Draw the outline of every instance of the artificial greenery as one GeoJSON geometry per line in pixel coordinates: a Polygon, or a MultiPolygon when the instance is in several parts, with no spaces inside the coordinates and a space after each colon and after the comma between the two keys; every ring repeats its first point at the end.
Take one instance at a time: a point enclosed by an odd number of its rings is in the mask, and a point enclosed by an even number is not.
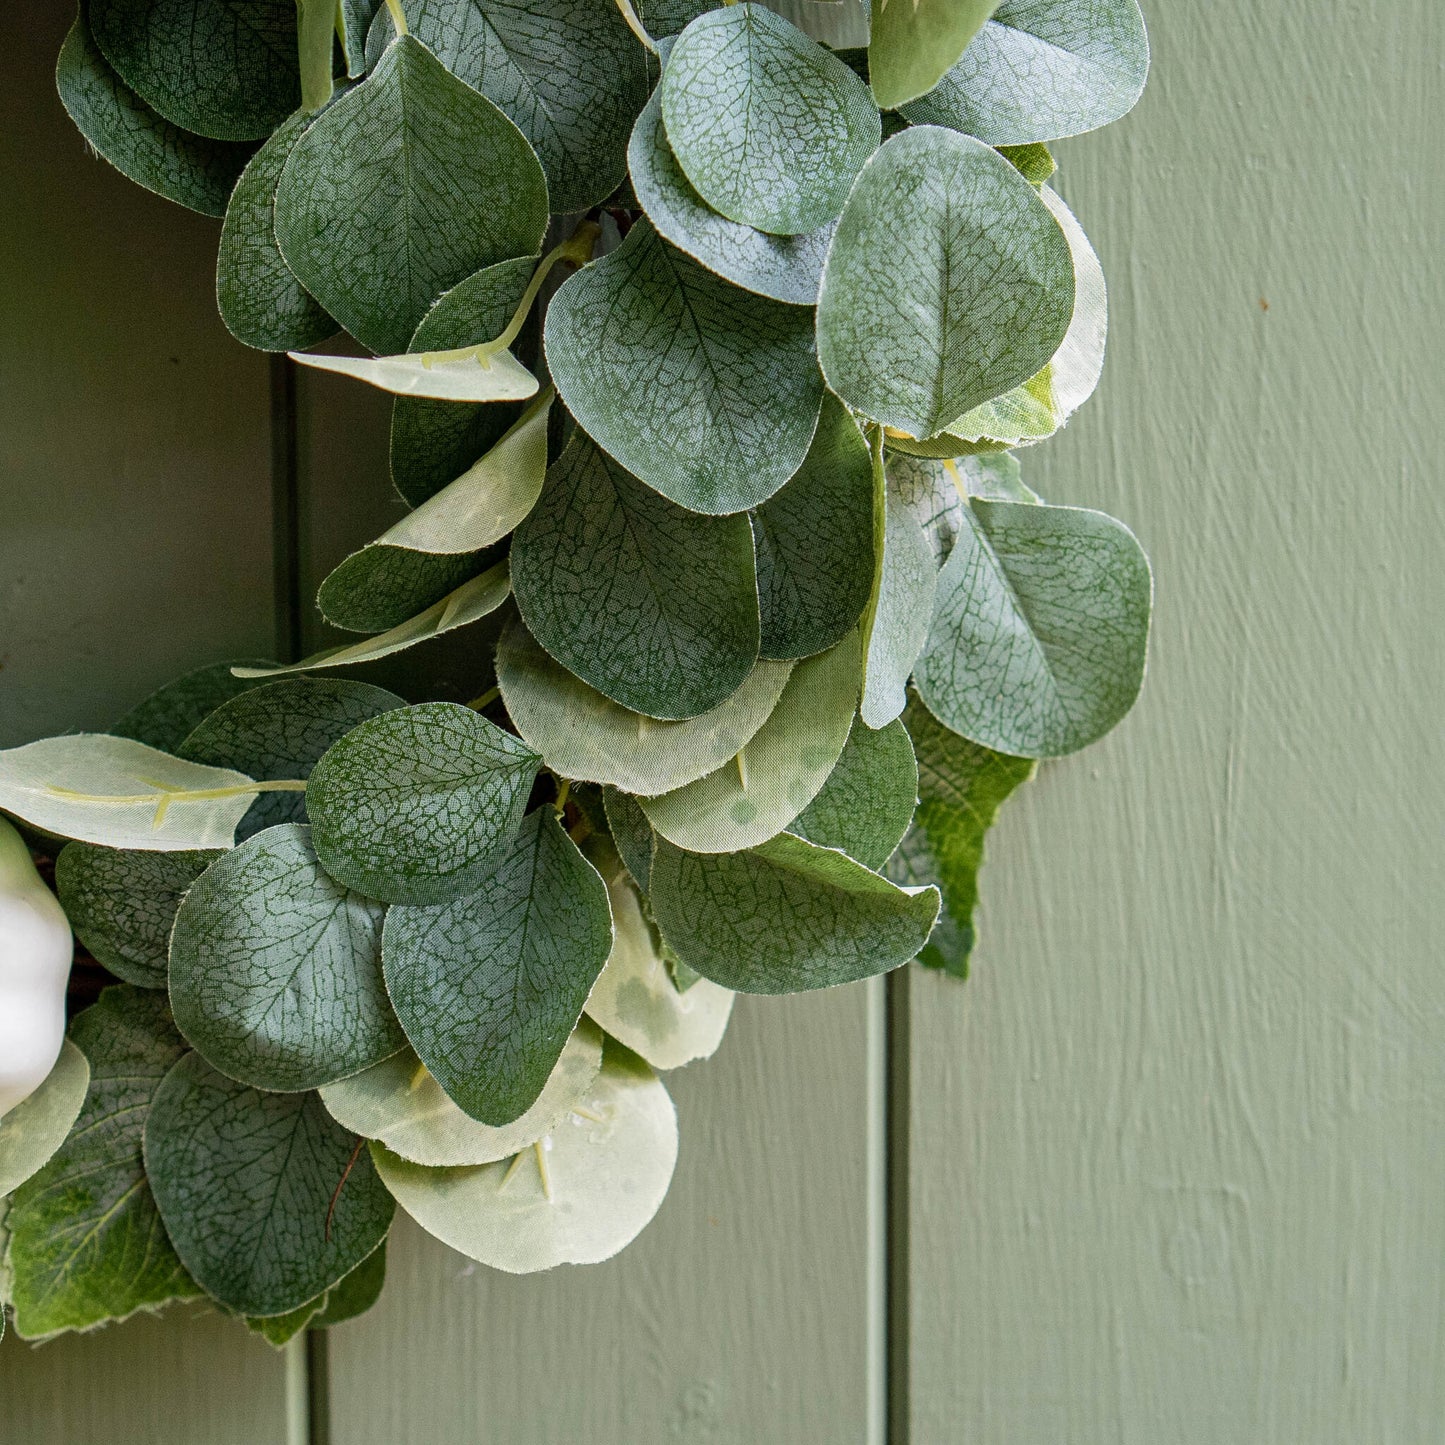
{"type": "Polygon", "coordinates": [[[243,660],[179,678],[101,734],[67,735],[0,752],[0,808],[29,826],[81,942],[116,980],[75,1017],[53,1077],[0,1125],[5,1297],[19,1332],[35,1339],[203,1294],[275,1343],[365,1309],[378,1295],[395,1204],[456,1249],[506,1271],[606,1259],[642,1229],[665,1195],[679,1144],[674,1110],[657,1075],[717,1049],[737,991],[770,994],[852,983],[910,963],[966,975],[985,829],[1038,760],[1079,750],[1119,722],[1141,685],[1152,593],[1147,561],[1125,526],[1096,512],[1042,502],[1022,481],[1014,452],[1055,433],[1098,382],[1104,343],[1103,276],[1080,226],[1052,189],[1049,142],[1116,120],[1140,94],[1149,52],[1134,0],[874,0],[869,48],[834,52],[759,4],[661,0],[84,0],[57,68],[63,103],[94,148],[142,186],[223,221],[217,270],[220,313],[237,338],[394,393],[391,472],[411,512],[326,577],[317,600],[327,620],[365,636],[300,661],[243,660]],[[470,639],[471,703],[442,687],[405,697],[339,672],[448,633],[470,639]],[[317,346],[343,328],[372,355],[317,346]]]}

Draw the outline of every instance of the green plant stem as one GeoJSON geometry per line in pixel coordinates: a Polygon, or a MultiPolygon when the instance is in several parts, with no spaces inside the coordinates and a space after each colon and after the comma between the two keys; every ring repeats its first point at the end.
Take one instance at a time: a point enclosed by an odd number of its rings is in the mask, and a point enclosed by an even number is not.
{"type": "Polygon", "coordinates": [[[151,792],[132,795],[91,794],[50,784],[48,791],[57,796],[64,796],[72,801],[124,805],[154,801],[162,797],[169,801],[193,801],[216,800],[252,794],[271,792],[304,792],[308,786],[306,780],[269,780],[209,789],[173,789],[157,784],[151,792]]]}
{"type": "Polygon", "coordinates": [[[500,697],[500,688],[494,686],[466,704],[469,708],[480,712],[500,697]]]}
{"type": "Polygon", "coordinates": [[[654,54],[658,54],[658,47],[646,30],[630,4],[630,0],[615,0],[627,26],[644,46],[648,50],[654,54]]]}
{"type": "Polygon", "coordinates": [[[395,30],[398,36],[404,36],[409,34],[409,28],[401,6],[400,0],[386,0],[386,4],[391,16],[395,30]]]}

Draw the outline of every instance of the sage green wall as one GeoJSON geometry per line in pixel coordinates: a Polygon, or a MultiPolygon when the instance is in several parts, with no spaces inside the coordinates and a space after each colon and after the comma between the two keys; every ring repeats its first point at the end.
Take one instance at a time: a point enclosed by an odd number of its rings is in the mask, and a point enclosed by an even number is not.
{"type": "MultiPolygon", "coordinates": [[[[1028,458],[1030,479],[1052,500],[1099,505],[1134,524],[1157,565],[1158,623],[1144,702],[1111,740],[1047,769],[999,824],[985,881],[984,941],[965,989],[917,974],[896,994],[912,1032],[911,1127],[895,1144],[895,1369],[885,1371],[878,990],[744,1006],[721,1057],[676,1079],[685,1143],[677,1185],[653,1231],[613,1264],[523,1282],[492,1276],[403,1228],[384,1305],[330,1335],[331,1435],[337,1445],[586,1441],[588,1445],[882,1445],[886,1386],[893,1387],[896,1445],[1437,1445],[1445,1415],[1445,848],[1445,645],[1445,409],[1435,396],[1445,369],[1445,166],[1445,8],[1436,0],[1146,0],[1157,55],[1153,86],[1133,118],[1060,148],[1061,187],[1096,241],[1111,280],[1114,334],[1102,392],[1061,438],[1028,458]]],[[[227,341],[206,295],[214,227],[147,198],[85,156],[50,96],[49,70],[66,18],[33,0],[0,11],[1,447],[8,518],[0,531],[0,742],[98,721],[170,669],[266,643],[271,625],[264,365],[227,341]]],[[[305,1439],[285,1392],[303,1370],[194,1310],[39,1349],[0,1345],[0,1437],[35,1445],[217,1445],[305,1439]]],[[[359,388],[302,381],[303,558],[313,580],[385,516],[384,409],[359,388]]]]}

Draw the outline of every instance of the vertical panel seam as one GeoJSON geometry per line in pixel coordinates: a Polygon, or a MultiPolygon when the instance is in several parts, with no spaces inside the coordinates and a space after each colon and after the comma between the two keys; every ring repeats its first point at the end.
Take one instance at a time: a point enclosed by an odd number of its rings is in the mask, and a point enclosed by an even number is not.
{"type": "Polygon", "coordinates": [[[270,399],[274,642],[277,660],[290,663],[302,656],[301,554],[301,512],[297,389],[295,365],[285,354],[270,357],[270,399]]]}
{"type": "Polygon", "coordinates": [[[886,1102],[885,1137],[887,1173],[885,1262],[887,1271],[884,1310],[886,1334],[886,1445],[909,1445],[911,1413],[910,1351],[911,1320],[911,1269],[909,1212],[911,1205],[911,964],[887,975],[885,997],[886,1102]]]}

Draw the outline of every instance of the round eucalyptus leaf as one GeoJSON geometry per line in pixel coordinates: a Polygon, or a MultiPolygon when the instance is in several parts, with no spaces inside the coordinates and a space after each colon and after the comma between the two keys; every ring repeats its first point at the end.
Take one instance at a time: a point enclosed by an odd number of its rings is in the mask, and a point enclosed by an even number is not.
{"type": "Polygon", "coordinates": [[[431,1167],[472,1166],[509,1158],[555,1128],[592,1088],[601,1066],[603,1043],[600,1031],[585,1018],[570,1036],[536,1101],[514,1122],[498,1127],[486,1126],[459,1109],[409,1047],[361,1074],[321,1089],[322,1098],[331,1114],[346,1128],[380,1143],[403,1160],[431,1167]]]}
{"type": "Polygon", "coordinates": [[[627,871],[645,897],[650,884],[651,859],[655,843],[655,834],[637,799],[612,787],[606,787],[603,797],[605,819],[615,847],[627,871]]]}
{"type": "Polygon", "coordinates": [[[615,936],[608,960],[587,1001],[586,1013],[612,1037],[622,1043],[655,1068],[666,1071],[715,1054],[731,1017],[734,994],[703,978],[683,993],[674,982],[660,948],[660,938],[645,912],[641,896],[617,852],[601,834],[593,834],[584,850],[604,878],[611,904],[615,936]]]}
{"type": "Polygon", "coordinates": [[[561,827],[550,806],[531,813],[473,891],[444,904],[393,908],[383,934],[386,985],[412,1047],[452,1100],[475,1119],[495,1127],[512,1123],[534,1106],[554,1069],[611,948],[612,928],[606,886],[561,827]]]}
{"type": "Polygon", "coordinates": [[[691,968],[722,986],[742,992],[780,994],[849,983],[899,967],[915,956],[927,939],[940,907],[938,889],[902,890],[842,853],[783,833],[756,848],[730,855],[691,854],[660,840],[653,864],[652,904],[665,940],[691,968]]]}
{"type": "Polygon", "coordinates": [[[824,259],[836,225],[832,220],[818,229],[795,236],[778,236],[729,219],[711,208],[694,189],[669,147],[662,116],[660,94],[655,91],[634,126],[628,150],[629,172],[635,195],[660,236],[733,284],[784,303],[811,306],[816,303],[824,259]]]}
{"type": "Polygon", "coordinates": [[[503,1161],[474,1168],[430,1169],[403,1161],[375,1144],[371,1149],[379,1175],[405,1211],[428,1232],[461,1253],[491,1267],[517,1275],[565,1264],[597,1263],[618,1253],[639,1234],[660,1207],[672,1178],[678,1146],[676,1113],[665,1088],[645,1064],[609,1047],[600,1075],[579,1108],[512,1166],[503,1161]]]}
{"type": "Polygon", "coordinates": [[[346,557],[323,580],[317,592],[317,604],[324,617],[335,626],[350,631],[374,633],[394,629],[441,601],[483,571],[494,558],[487,548],[456,554],[430,553],[378,539],[346,557]]]}
{"type": "Polygon", "coordinates": [[[537,251],[548,216],[546,185],[540,165],[523,135],[493,104],[454,76],[419,42],[408,35],[391,43],[368,78],[329,106],[298,141],[284,167],[276,198],[276,233],[283,255],[306,289],[361,342],[380,355],[404,352],[420,321],[441,293],[487,265],[537,251]]]}
{"type": "Polygon", "coordinates": [[[35,1091],[0,1118],[0,1201],[36,1173],[55,1155],[67,1138],[80,1113],[90,1081],[90,1067],[82,1051],[67,1039],[51,1072],[35,1091]]]}
{"type": "Polygon", "coordinates": [[[581,269],[561,287],[548,309],[545,326],[546,358],[558,392],[588,434],[635,477],[687,509],[716,515],[745,510],[772,495],[802,464],[815,429],[823,395],[808,312],[734,287],[660,239],[646,219],[637,220],[619,249],[581,269]]]}
{"type": "Polygon", "coordinates": [[[959,59],[997,5],[999,0],[910,0],[910,4],[889,4],[889,0],[871,0],[871,25],[867,56],[871,89],[879,107],[894,109],[932,90],[959,59]]]}
{"type": "Polygon", "coordinates": [[[287,351],[311,346],[334,334],[339,326],[301,284],[283,258],[275,237],[275,195],[289,153],[316,117],[299,110],[278,127],[247,164],[226,205],[217,261],[217,299],[221,317],[232,334],[245,344],[268,351],[287,351]]]}
{"type": "Polygon", "coordinates": [[[187,889],[221,853],[217,851],[158,852],[109,848],[82,842],[68,843],[56,859],[55,879],[58,895],[76,935],[99,963],[124,981],[143,988],[164,989],[167,985],[169,939],[177,910],[187,889]]]}
{"type": "Polygon", "coordinates": [[[933,625],[915,677],[921,698],[935,717],[956,733],[993,750],[1023,757],[1059,756],[1080,749],[1109,731],[1131,708],[1143,681],[1153,584],[1147,559],[1130,530],[1102,513],[1081,509],[990,501],[972,499],[964,528],[940,577],[933,625]]]}
{"type": "Polygon", "coordinates": [[[881,871],[908,831],[918,797],[919,769],[906,726],[896,719],[876,731],[859,719],[854,723],[846,745],[821,791],[791,825],[788,831],[817,845],[841,851],[873,871],[881,871]]]}
{"type": "Polygon", "coordinates": [[[712,208],[733,221],[778,234],[795,235],[813,231],[839,216],[854,180],[881,140],[881,120],[866,85],[847,65],[784,19],[758,4],[743,3],[712,10],[693,21],[674,43],[659,88],[668,142],[688,181],[712,208]]]}
{"type": "Polygon", "coordinates": [[[392,903],[431,903],[451,900],[484,882],[500,854],[515,839],[541,758],[524,743],[466,707],[438,701],[399,709],[368,719],[331,747],[317,765],[306,792],[315,848],[323,867],[338,881],[365,896],[392,903]]]}
{"type": "Polygon", "coordinates": [[[759,606],[752,534],[746,515],[708,516],[686,510],[647,487],[578,430],[548,474],[539,501],[518,529],[511,552],[512,584],[522,616],[534,637],[569,670],[622,706],[655,718],[678,720],[708,712],[736,691],[758,660],[759,606]]]}
{"type": "Polygon", "coordinates": [[[381,968],[382,905],[348,891],[322,871],[305,825],[283,824],[261,832],[223,856],[190,887],[177,912],[170,950],[170,997],[178,1028],[212,1066],[240,1082],[276,1092],[303,1091],[361,1071],[404,1046],[405,1040],[388,1004],[381,968]]]}
{"type": "Polygon", "coordinates": [[[825,265],[818,315],[819,358],[828,383],[849,405],[875,420],[916,437],[931,437],[964,413],[1026,381],[1044,367],[1064,339],[1073,310],[1073,268],[1067,242],[1057,221],[1027,181],[998,152],[969,137],[939,127],[915,127],[892,137],[868,163],[850,197],[825,265]]]}
{"type": "MultiPolygon", "coordinates": [[[[365,719],[406,704],[397,694],[371,684],[339,679],[294,678],[257,686],[222,704],[196,727],[177,750],[178,756],[194,762],[233,768],[256,780],[305,780],[329,747],[365,719]]],[[[306,794],[300,791],[261,793],[238,825],[237,838],[241,841],[274,824],[306,821],[306,794]]]]}
{"type": "Polygon", "coordinates": [[[356,1139],[330,1118],[316,1093],[267,1094],[218,1074],[196,1053],[186,1053],[169,1072],[156,1093],[145,1128],[145,1169],[166,1229],[183,1263],[208,1294],[226,1307],[251,1316],[278,1316],[299,1308],[345,1277],[380,1245],[390,1226],[394,1205],[364,1150],[355,1157],[356,1139]]]}
{"type": "Polygon", "coordinates": [[[132,739],[163,751],[174,751],[207,716],[229,699],[256,686],[255,682],[233,674],[233,667],[269,668],[278,665],[268,660],[248,658],[210,664],[189,672],[169,682],[145,698],[106,730],[112,735],[132,739]]]}
{"type": "Polygon", "coordinates": [[[88,0],[89,21],[100,48],[124,81],[161,115],[183,129],[220,140],[245,140],[265,137],[298,107],[301,100],[297,53],[297,8],[294,0],[88,0]]]}
{"type": "Polygon", "coordinates": [[[324,1308],[312,1319],[311,1327],[320,1331],[356,1317],[370,1309],[378,1300],[385,1284],[387,1264],[387,1243],[385,1239],[364,1260],[327,1291],[324,1308]]]}
{"type": "Polygon", "coordinates": [[[940,569],[946,561],[963,521],[962,512],[965,503],[953,475],[965,476],[960,464],[951,473],[945,461],[889,452],[886,456],[887,484],[887,505],[908,511],[919,526],[929,547],[935,570],[940,569]]]}
{"type": "Polygon", "coordinates": [[[776,658],[800,658],[820,652],[840,641],[857,622],[868,601],[873,581],[873,560],[866,542],[873,528],[872,472],[867,444],[844,406],[828,393],[810,451],[798,472],[753,514],[762,623],[761,654],[776,658]]]}
{"type": "Polygon", "coordinates": [[[859,700],[860,644],[856,630],[831,650],[798,663],[766,724],[729,760],[696,782],[640,802],[654,830],[680,847],[699,853],[730,853],[753,846],[779,833],[819,792],[843,750],[859,700]]]}
{"type": "Polygon", "coordinates": [[[612,785],[634,795],[659,794],[697,780],[731,758],[767,721],[785,687],[793,665],[787,662],[761,661],[726,702],[697,717],[671,723],[628,710],[592,688],[551,658],[518,620],[504,632],[497,653],[497,673],[502,695],[514,725],[553,771],[566,778],[612,785]]]}
{"type": "Polygon", "coordinates": [[[929,93],[900,108],[912,123],[950,126],[993,145],[1021,145],[1079,135],[1119,119],[1133,107],[1145,87],[1150,57],[1144,21],[1136,0],[1003,0],[958,60],[929,93]]]}
{"type": "Polygon", "coordinates": [[[201,137],[170,123],[123,82],[95,43],[83,11],[69,31],[58,58],[56,76],[59,95],[68,115],[95,150],[126,176],[148,190],[204,215],[219,216],[226,212],[228,197],[250,154],[251,146],[201,137]]]}

